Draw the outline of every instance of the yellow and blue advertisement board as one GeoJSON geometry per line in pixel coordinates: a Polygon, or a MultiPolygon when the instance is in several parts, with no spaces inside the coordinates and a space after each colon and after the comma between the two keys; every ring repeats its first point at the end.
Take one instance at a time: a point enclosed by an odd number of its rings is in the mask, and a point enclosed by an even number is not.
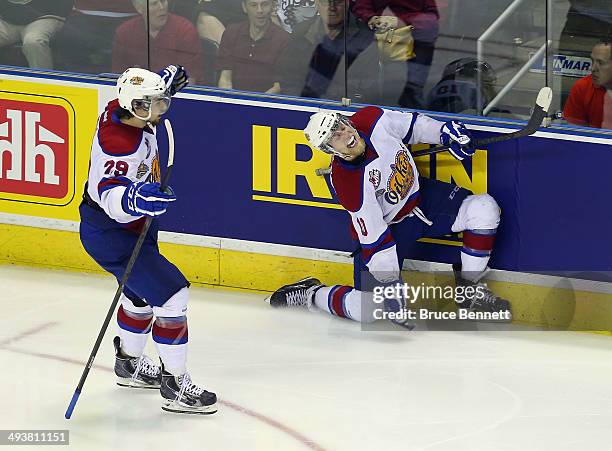
{"type": "MultiPolygon", "coordinates": [[[[161,229],[176,235],[276,245],[343,252],[353,251],[348,216],[336,201],[328,176],[318,176],[315,170],[329,166],[329,156],[310,149],[301,130],[316,107],[311,104],[282,103],[278,100],[250,100],[244,97],[193,91],[174,99],[169,114],[176,137],[175,165],[171,183],[179,199],[161,220],[161,229]]],[[[510,271],[581,271],[585,273],[611,270],[612,262],[604,251],[609,246],[612,217],[607,207],[611,181],[612,154],[606,139],[576,140],[557,133],[494,144],[478,151],[472,160],[458,163],[447,152],[417,160],[422,175],[459,184],[477,193],[488,192],[496,198],[502,209],[502,220],[491,266],[510,271]]],[[[91,139],[95,130],[97,115],[114,93],[111,85],[53,80],[30,82],[14,77],[0,82],[0,213],[78,222],[77,209],[86,177],[91,139]]],[[[459,237],[447,236],[421,242],[414,259],[448,262],[460,243],[459,237]]],[[[480,138],[502,130],[469,117],[466,121],[480,138]]],[[[161,129],[158,140],[164,155],[166,139],[161,129]]]]}

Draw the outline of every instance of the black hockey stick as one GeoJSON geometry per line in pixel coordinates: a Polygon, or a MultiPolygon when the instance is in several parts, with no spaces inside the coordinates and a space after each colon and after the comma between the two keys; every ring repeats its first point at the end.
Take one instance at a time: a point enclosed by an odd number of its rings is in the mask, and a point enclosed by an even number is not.
{"type": "MultiPolygon", "coordinates": [[[[498,142],[501,142],[517,138],[525,137],[531,135],[536,132],[541,125],[543,120],[547,117],[548,112],[552,99],[552,90],[548,87],[544,87],[539,91],[534,109],[527,125],[523,128],[514,132],[503,134],[480,140],[474,141],[474,147],[479,147],[498,142]]],[[[412,152],[412,156],[416,157],[433,154],[448,150],[451,147],[447,145],[438,145],[431,148],[412,152]]]]}
{"type": "MultiPolygon", "coordinates": [[[[101,343],[115,310],[124,287],[129,277],[139,253],[153,218],[151,216],[147,216],[142,230],[135,245],[123,276],[114,297],[103,324],[100,330],[86,365],[65,414],[65,419],[70,419],[80,395],[101,343]]],[[[169,179],[173,164],[174,152],[174,138],[172,128],[170,122],[166,119],[164,123],[167,133],[169,150],[167,168],[161,183],[161,191],[167,188],[169,179]]]]}

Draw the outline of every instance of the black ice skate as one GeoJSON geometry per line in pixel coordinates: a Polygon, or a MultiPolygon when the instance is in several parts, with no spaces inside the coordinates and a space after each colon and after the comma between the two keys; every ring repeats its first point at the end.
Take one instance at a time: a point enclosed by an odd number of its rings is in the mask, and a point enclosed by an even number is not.
{"type": "Polygon", "coordinates": [[[132,388],[159,389],[161,384],[161,370],[159,366],[155,365],[151,359],[144,355],[137,357],[128,356],[122,352],[120,337],[116,336],[113,341],[115,349],[116,358],[114,370],[117,377],[117,384],[121,386],[132,388]]]}
{"type": "Polygon", "coordinates": [[[162,405],[162,409],[170,412],[192,414],[212,414],[217,412],[217,398],[215,393],[209,392],[193,383],[188,373],[179,376],[175,376],[164,370],[162,364],[162,380],[160,392],[164,400],[162,405]]]}
{"type": "Polygon", "coordinates": [[[473,293],[470,295],[465,294],[463,302],[457,302],[459,309],[463,309],[469,312],[475,312],[477,315],[472,315],[466,314],[466,319],[497,322],[512,322],[512,317],[511,306],[509,301],[495,295],[485,283],[471,281],[461,277],[461,269],[460,265],[453,265],[454,274],[457,287],[462,286],[466,287],[470,286],[474,287],[473,293]],[[484,319],[477,314],[483,314],[484,319]]]}
{"type": "Polygon", "coordinates": [[[292,284],[286,285],[278,289],[269,297],[265,299],[273,308],[292,307],[301,307],[305,306],[311,309],[314,301],[314,294],[319,288],[323,286],[319,280],[313,277],[309,277],[292,284]]]}

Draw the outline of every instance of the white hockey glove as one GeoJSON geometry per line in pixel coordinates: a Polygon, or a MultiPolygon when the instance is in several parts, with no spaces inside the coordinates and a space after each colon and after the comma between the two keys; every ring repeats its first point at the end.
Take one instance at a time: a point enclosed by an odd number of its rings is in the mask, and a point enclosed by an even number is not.
{"type": "Polygon", "coordinates": [[[159,72],[159,74],[162,78],[166,84],[166,87],[171,96],[173,96],[178,92],[184,88],[189,82],[188,75],[184,67],[179,65],[170,65],[166,67],[166,68],[159,72]]]}
{"type": "Polygon", "coordinates": [[[472,135],[463,123],[456,121],[448,121],[441,127],[440,143],[446,146],[450,146],[449,151],[456,159],[461,161],[467,157],[472,157],[475,152],[472,135]]]}

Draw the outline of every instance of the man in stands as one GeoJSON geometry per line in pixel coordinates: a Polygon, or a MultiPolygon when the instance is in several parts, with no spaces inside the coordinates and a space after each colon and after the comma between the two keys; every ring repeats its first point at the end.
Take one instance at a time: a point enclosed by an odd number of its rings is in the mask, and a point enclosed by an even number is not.
{"type": "Polygon", "coordinates": [[[571,124],[597,128],[612,129],[612,39],[608,38],[602,40],[595,45],[591,53],[592,65],[592,74],[578,80],[573,86],[563,111],[565,119],[571,124]]]}
{"type": "Polygon", "coordinates": [[[113,72],[122,73],[127,67],[141,67],[157,71],[170,64],[175,63],[185,67],[190,74],[193,84],[200,84],[204,78],[203,74],[204,66],[202,54],[202,46],[195,26],[183,17],[168,13],[168,0],[150,0],[147,12],[147,0],[132,0],[132,4],[141,17],[136,17],[122,24],[116,31],[113,46],[113,58],[112,66],[113,72]],[[147,40],[150,40],[150,54],[148,50],[147,40]],[[147,37],[147,22],[149,26],[147,37]]]}
{"type": "Polygon", "coordinates": [[[217,69],[220,73],[219,87],[223,88],[270,93],[279,93],[281,89],[276,68],[279,57],[287,45],[289,38],[289,34],[271,21],[275,0],[244,0],[242,4],[248,20],[228,26],[223,35],[217,61],[217,69]]]}

